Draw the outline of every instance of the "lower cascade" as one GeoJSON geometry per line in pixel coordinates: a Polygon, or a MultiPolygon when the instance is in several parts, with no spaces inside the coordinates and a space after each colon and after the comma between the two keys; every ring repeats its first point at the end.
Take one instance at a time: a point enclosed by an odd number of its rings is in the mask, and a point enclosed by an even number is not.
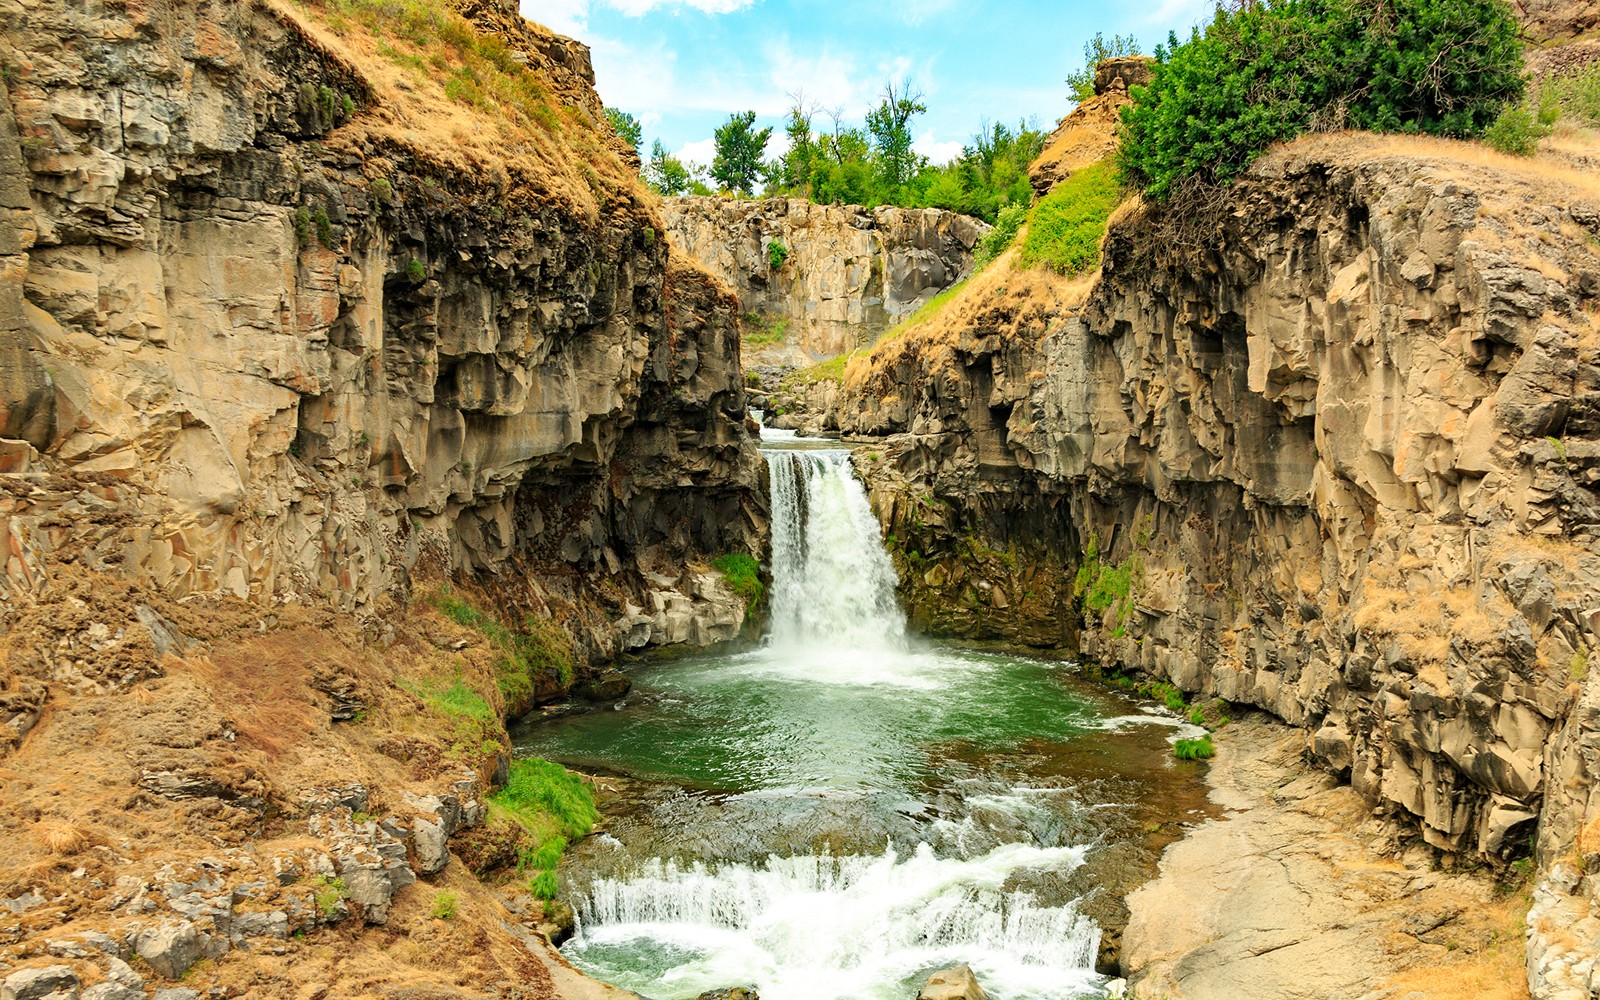
{"type": "Polygon", "coordinates": [[[773,531],[770,631],[762,647],[744,654],[681,661],[642,672],[627,706],[538,727],[521,749],[578,763],[610,761],[641,777],[678,782],[691,791],[653,800],[633,835],[625,821],[581,847],[569,883],[577,922],[563,953],[588,974],[661,1000],[678,1000],[730,985],[753,985],[765,1000],[911,997],[931,971],[964,962],[987,989],[1010,1000],[1051,1000],[1102,995],[1105,979],[1093,971],[1102,933],[1064,884],[1105,831],[1105,807],[1082,802],[1072,775],[1015,772],[1017,748],[1126,726],[1065,688],[1059,665],[941,648],[910,639],[895,597],[896,577],[847,451],[790,446],[769,450],[773,531]]]}

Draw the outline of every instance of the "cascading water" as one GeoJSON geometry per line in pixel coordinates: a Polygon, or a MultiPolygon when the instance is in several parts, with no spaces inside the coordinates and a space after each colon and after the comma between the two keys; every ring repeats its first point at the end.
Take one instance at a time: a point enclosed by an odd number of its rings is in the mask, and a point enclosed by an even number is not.
{"type": "Polygon", "coordinates": [[[879,539],[878,528],[864,490],[854,475],[848,451],[769,451],[767,455],[771,484],[773,582],[769,644],[778,648],[824,648],[850,652],[905,649],[905,619],[895,599],[896,575],[879,539]]]}
{"type": "Polygon", "coordinates": [[[1010,775],[1009,755],[1026,740],[1070,738],[1099,724],[1095,711],[1060,687],[1058,668],[1041,662],[963,653],[913,642],[895,598],[896,576],[847,451],[797,447],[768,451],[772,518],[770,631],[761,649],[661,667],[639,723],[616,711],[573,722],[564,745],[548,726],[532,749],[571,761],[631,759],[636,773],[720,790],[671,801],[642,831],[646,854],[635,857],[620,839],[590,850],[590,870],[572,892],[578,927],[563,953],[592,975],[662,1000],[681,1000],[715,988],[749,984],[766,1000],[905,1000],[933,969],[967,962],[990,993],[1012,1000],[1059,1000],[1100,995],[1104,980],[1093,972],[1100,931],[1059,888],[1088,853],[1076,801],[1071,786],[1032,787],[1010,775]],[[936,762],[934,747],[973,747],[961,761],[936,762]],[[1047,904],[1033,890],[1054,886],[1047,904]]]}

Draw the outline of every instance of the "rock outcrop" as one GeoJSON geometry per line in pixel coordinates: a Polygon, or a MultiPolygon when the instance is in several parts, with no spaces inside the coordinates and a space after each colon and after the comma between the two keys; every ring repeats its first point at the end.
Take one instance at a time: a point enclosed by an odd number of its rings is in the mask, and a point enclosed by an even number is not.
{"type": "MultiPolygon", "coordinates": [[[[936,330],[883,346],[849,378],[836,422],[847,432],[888,435],[874,499],[904,570],[910,602],[1017,608],[1025,594],[999,559],[978,573],[970,551],[1008,553],[1017,567],[1054,550],[1077,578],[1040,618],[1082,617],[1084,653],[1168,679],[1184,690],[1260,707],[1305,730],[1308,749],[1381,812],[1406,818],[1436,849],[1502,859],[1526,854],[1535,836],[1541,867],[1597,849],[1585,826],[1596,786],[1600,684],[1589,668],[1600,642],[1600,193],[1586,174],[1550,162],[1530,169],[1441,143],[1353,137],[1306,140],[1262,159],[1211,213],[1184,219],[1147,209],[1113,220],[1101,278],[1091,286],[990,269],[971,284],[936,330]]],[[[1582,877],[1558,895],[1586,914],[1597,888],[1582,877]]]]}
{"type": "Polygon", "coordinates": [[[818,205],[802,199],[737,200],[688,196],[664,199],[663,212],[671,241],[734,289],[743,311],[782,335],[762,356],[804,366],[872,342],[877,336],[971,273],[973,248],[988,226],[978,219],[939,209],[818,205]]]}
{"type": "Polygon", "coordinates": [[[1132,104],[1130,88],[1148,84],[1151,59],[1139,55],[1103,60],[1098,66],[1094,79],[1095,95],[1075,107],[1046,138],[1041,153],[1029,167],[1029,177],[1036,194],[1042,196],[1077,170],[1091,165],[1116,152],[1121,109],[1132,104]]]}
{"type": "Polygon", "coordinates": [[[169,12],[32,3],[8,19],[6,81],[0,84],[0,408],[9,480],[4,601],[36,598],[62,561],[131,575],[173,594],[224,593],[259,602],[307,598],[362,612],[405,590],[419,565],[506,581],[506,601],[569,630],[586,660],[651,641],[707,641],[738,632],[743,606],[710,577],[685,568],[722,552],[758,550],[764,526],[760,460],[745,427],[735,300],[712,277],[667,251],[660,218],[603,126],[585,49],[485,2],[462,7],[505,40],[507,79],[527,78],[533,106],[455,99],[420,65],[387,60],[321,26],[318,10],[267,2],[220,8],[178,3],[169,12]],[[683,600],[706,627],[669,626],[664,606],[683,600]]]}

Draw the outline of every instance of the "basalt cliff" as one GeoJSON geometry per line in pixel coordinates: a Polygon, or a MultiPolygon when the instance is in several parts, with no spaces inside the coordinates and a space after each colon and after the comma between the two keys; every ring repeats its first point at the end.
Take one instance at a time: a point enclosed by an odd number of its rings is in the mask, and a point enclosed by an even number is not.
{"type": "Polygon", "coordinates": [[[756,337],[746,341],[755,351],[747,363],[776,362],[803,366],[873,343],[881,334],[972,273],[974,246],[988,227],[982,220],[939,209],[818,205],[802,199],[736,200],[693,195],[666,199],[662,207],[671,241],[734,289],[756,337]]]}
{"type": "Polygon", "coordinates": [[[1097,662],[1169,681],[1197,702],[1214,697],[1264,710],[1304,731],[1305,751],[1353,786],[1401,839],[1418,835],[1446,855],[1509,860],[1534,854],[1541,876],[1529,925],[1529,975],[1536,997],[1588,995],[1594,952],[1595,775],[1600,772],[1600,683],[1591,667],[1600,635],[1600,190],[1583,161],[1521,162],[1457,144],[1332,135],[1298,142],[1261,160],[1219,201],[1180,213],[1137,203],[1112,217],[1099,274],[1072,280],[1010,269],[1004,257],[969,283],[942,316],[851,363],[832,411],[811,419],[881,441],[859,452],[914,615],[935,632],[1073,646],[1097,662]]]}
{"type": "Polygon", "coordinates": [[[619,653],[652,645],[708,645],[740,634],[747,606],[710,563],[765,547],[765,491],[741,378],[737,302],[721,282],[669,248],[658,202],[636,180],[637,161],[606,126],[584,47],[521,20],[513,4],[65,3],[0,4],[0,495],[4,548],[0,593],[0,769],[7,804],[0,864],[0,966],[23,976],[5,995],[134,997],[170,977],[229,995],[369,995],[407,988],[442,997],[467,984],[505,996],[546,996],[574,975],[528,932],[543,917],[529,896],[498,897],[471,874],[516,861],[515,837],[495,828],[485,794],[506,779],[505,719],[576,689],[604,698],[626,683],[603,667],[619,653]],[[380,962],[318,930],[343,923],[409,942],[380,962]]]}

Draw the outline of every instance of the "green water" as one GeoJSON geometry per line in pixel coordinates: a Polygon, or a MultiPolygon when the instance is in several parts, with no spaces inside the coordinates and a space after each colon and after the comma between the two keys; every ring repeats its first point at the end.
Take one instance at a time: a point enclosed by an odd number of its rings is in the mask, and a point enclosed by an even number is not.
{"type": "Polygon", "coordinates": [[[984,753],[1013,749],[1032,739],[1068,740],[1097,727],[1106,710],[1083,685],[1074,682],[1067,664],[931,647],[918,651],[862,654],[836,650],[822,652],[823,662],[762,650],[737,656],[688,659],[648,666],[633,673],[634,689],[620,707],[547,722],[527,730],[519,738],[519,750],[585,767],[618,770],[638,777],[730,792],[769,790],[914,790],[936,778],[933,748],[955,742],[984,753]]]}

